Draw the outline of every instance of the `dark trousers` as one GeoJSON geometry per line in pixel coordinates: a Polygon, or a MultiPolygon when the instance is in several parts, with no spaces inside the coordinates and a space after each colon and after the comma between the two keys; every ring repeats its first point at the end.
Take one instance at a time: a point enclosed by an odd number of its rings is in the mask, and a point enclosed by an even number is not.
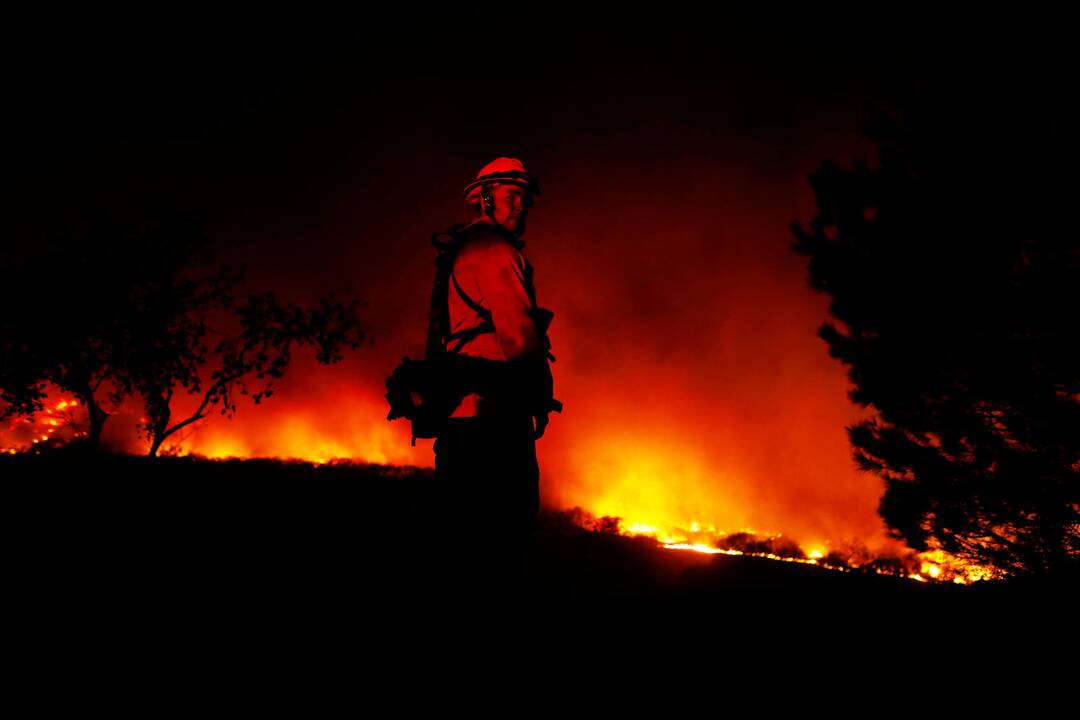
{"type": "Polygon", "coordinates": [[[435,475],[446,505],[445,544],[441,549],[444,569],[449,569],[449,582],[467,591],[494,588],[520,589],[529,569],[533,531],[539,508],[539,471],[531,416],[451,418],[446,432],[435,440],[435,475]]]}

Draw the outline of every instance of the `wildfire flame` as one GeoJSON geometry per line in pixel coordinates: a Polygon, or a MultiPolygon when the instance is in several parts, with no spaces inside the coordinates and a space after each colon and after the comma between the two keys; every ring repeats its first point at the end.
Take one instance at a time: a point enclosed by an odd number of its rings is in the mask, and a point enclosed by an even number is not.
{"type": "Polygon", "coordinates": [[[1000,579],[1000,574],[990,568],[966,563],[940,550],[910,555],[906,557],[874,558],[864,563],[850,556],[846,558],[822,548],[804,549],[789,541],[782,541],[782,534],[760,534],[747,527],[736,533],[726,533],[707,523],[693,521],[684,527],[660,527],[609,516],[597,518],[586,511],[577,513],[576,521],[579,526],[597,532],[606,532],[629,537],[647,537],[657,540],[665,549],[703,553],[760,557],[777,561],[809,564],[840,572],[862,571],[900,577],[919,582],[951,582],[957,584],[969,584],[982,580],[1000,579]],[[743,550],[726,546],[734,542],[762,546],[774,545],[785,552],[743,550]],[[885,567],[879,566],[881,560],[886,560],[885,567]]]}
{"type": "Polygon", "coordinates": [[[17,418],[9,420],[5,426],[0,426],[0,453],[12,455],[30,450],[35,446],[53,444],[66,441],[72,438],[85,436],[85,431],[81,430],[83,420],[78,412],[83,409],[77,399],[63,399],[52,403],[46,402],[42,411],[32,418],[17,418]]]}
{"type": "MultiPolygon", "coordinates": [[[[605,491],[594,496],[591,503],[576,516],[576,522],[585,529],[631,537],[649,537],[670,551],[749,556],[814,565],[838,572],[862,571],[902,577],[915,581],[966,584],[1001,577],[991,569],[964,563],[939,549],[917,554],[885,555],[842,551],[826,539],[802,546],[784,534],[743,525],[736,530],[726,529],[701,517],[680,521],[688,514],[686,508],[701,498],[676,497],[670,492],[672,474],[683,477],[682,486],[710,486],[709,474],[685,449],[670,443],[647,446],[626,437],[591,453],[593,462],[579,468],[584,475],[602,474],[605,491]],[[629,520],[642,509],[648,509],[648,516],[629,520]]],[[[358,450],[322,431],[318,415],[292,411],[270,434],[263,433],[258,443],[231,431],[229,423],[208,424],[197,433],[190,432],[163,447],[163,454],[194,455],[211,459],[267,457],[308,461],[315,467],[357,459],[358,450]]],[[[65,398],[46,404],[46,409],[35,418],[14,420],[0,430],[0,452],[11,454],[28,451],[39,445],[87,436],[86,410],[77,399],[65,398]]],[[[364,462],[406,465],[390,449],[401,446],[400,439],[381,424],[363,434],[364,462]]],[[[356,397],[347,399],[356,408],[379,403],[356,397]]]]}

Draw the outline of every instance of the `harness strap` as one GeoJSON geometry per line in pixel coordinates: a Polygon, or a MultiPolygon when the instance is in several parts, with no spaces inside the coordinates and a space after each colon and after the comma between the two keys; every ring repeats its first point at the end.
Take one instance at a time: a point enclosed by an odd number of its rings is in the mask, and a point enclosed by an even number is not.
{"type": "Polygon", "coordinates": [[[448,348],[449,352],[457,353],[468,342],[478,335],[496,331],[490,311],[477,303],[468,296],[458,282],[455,274],[451,271],[451,280],[459,295],[469,307],[481,317],[482,321],[480,325],[460,331],[451,333],[447,336],[448,341],[456,339],[458,341],[454,347],[448,348]]]}
{"type": "Polygon", "coordinates": [[[455,288],[466,304],[485,320],[490,321],[491,317],[490,311],[472,300],[459,284],[456,278],[456,274],[452,272],[451,278],[455,288]]]}

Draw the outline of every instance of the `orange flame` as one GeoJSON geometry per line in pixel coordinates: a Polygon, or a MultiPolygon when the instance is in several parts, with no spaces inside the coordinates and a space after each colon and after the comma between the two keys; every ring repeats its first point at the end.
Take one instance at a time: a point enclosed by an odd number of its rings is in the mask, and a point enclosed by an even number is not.
{"type": "MultiPolygon", "coordinates": [[[[726,465],[708,461],[682,431],[649,429],[644,442],[641,435],[629,430],[590,434],[574,451],[576,476],[561,489],[563,497],[585,499],[579,504],[593,517],[618,519],[606,528],[621,535],[650,537],[671,551],[757,556],[778,561],[812,564],[838,571],[861,569],[906,577],[914,581],[968,583],[996,577],[989,569],[964,564],[938,550],[917,555],[898,545],[871,550],[840,552],[840,543],[825,537],[804,539],[802,544],[774,529],[761,530],[747,508],[752,503],[740,489],[751,471],[733,461],[726,465]],[[773,550],[749,550],[729,546],[732,536],[749,537],[773,550]],[[893,560],[892,568],[875,567],[881,560],[893,560]]],[[[410,448],[407,425],[385,423],[385,399],[344,385],[334,393],[336,413],[329,413],[321,403],[268,403],[259,408],[242,407],[233,421],[219,417],[201,421],[162,447],[162,454],[199,455],[214,459],[266,457],[307,460],[317,466],[344,460],[400,465],[425,465],[415,457],[427,447],[410,448]]],[[[22,422],[28,442],[0,446],[0,451],[12,454],[61,437],[85,437],[85,415],[76,400],[64,399],[47,405],[48,410],[33,422],[22,422]]],[[[128,452],[146,453],[149,441],[132,441],[129,428],[146,417],[136,412],[115,412],[106,428],[117,434],[128,433],[128,452]]],[[[195,397],[175,403],[174,419],[194,409],[195,397]]]]}

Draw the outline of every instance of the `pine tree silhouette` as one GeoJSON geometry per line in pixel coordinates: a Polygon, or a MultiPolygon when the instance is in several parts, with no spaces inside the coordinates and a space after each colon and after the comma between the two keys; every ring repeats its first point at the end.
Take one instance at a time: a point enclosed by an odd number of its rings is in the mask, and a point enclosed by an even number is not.
{"type": "Polygon", "coordinates": [[[1076,568],[1080,546],[1080,244],[1053,213],[1055,149],[1052,120],[1031,111],[1032,104],[971,93],[963,97],[925,93],[892,105],[872,100],[865,106],[864,133],[879,146],[876,166],[858,158],[850,171],[826,160],[810,178],[819,209],[807,228],[796,222],[794,251],[807,256],[811,286],[831,296],[830,321],[818,329],[832,356],[848,366],[852,401],[875,409],[878,417],[847,428],[857,466],[886,480],[879,511],[892,535],[920,551],[940,549],[1008,576],[1076,568]]]}

